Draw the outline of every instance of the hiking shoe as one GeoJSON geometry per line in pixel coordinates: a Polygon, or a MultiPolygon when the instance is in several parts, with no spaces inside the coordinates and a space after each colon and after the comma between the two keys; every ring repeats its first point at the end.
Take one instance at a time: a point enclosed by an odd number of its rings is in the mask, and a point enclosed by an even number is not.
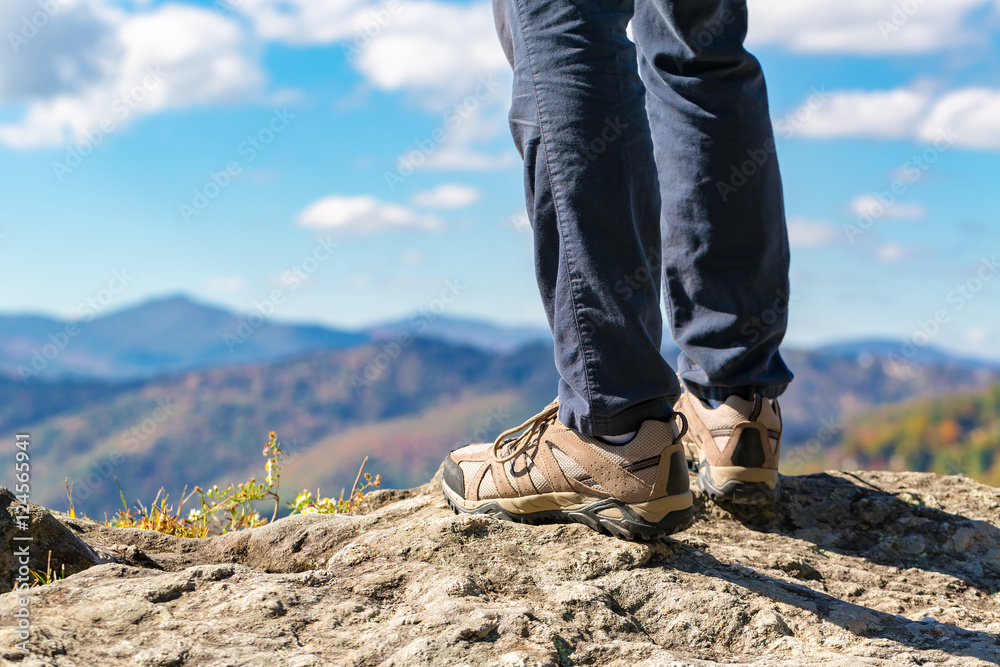
{"type": "Polygon", "coordinates": [[[731,396],[714,409],[686,390],[675,405],[675,409],[687,417],[689,428],[681,438],[689,468],[698,472],[698,487],[713,500],[748,505],[767,505],[775,502],[780,492],[778,466],[782,427],[780,409],[776,400],[764,399],[756,394],[751,401],[738,396],[731,396]]]}
{"type": "Polygon", "coordinates": [[[692,498],[681,440],[683,415],[672,421],[645,421],[631,440],[623,444],[609,444],[600,439],[575,432],[559,422],[557,400],[522,425],[501,434],[493,444],[472,444],[452,451],[444,462],[442,490],[454,512],[486,514],[521,523],[579,522],[601,532],[628,539],[654,539],[686,529],[693,523],[692,498]]]}

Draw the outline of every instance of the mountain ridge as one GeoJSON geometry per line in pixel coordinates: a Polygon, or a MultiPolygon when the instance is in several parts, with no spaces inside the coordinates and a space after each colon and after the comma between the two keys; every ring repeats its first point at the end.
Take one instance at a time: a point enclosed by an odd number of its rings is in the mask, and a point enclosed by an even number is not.
{"type": "MultiPolygon", "coordinates": [[[[555,396],[558,380],[550,345],[534,343],[506,355],[433,339],[414,338],[405,345],[376,342],[341,350],[321,350],[282,360],[193,370],[119,384],[107,382],[0,383],[0,399],[9,398],[0,408],[0,439],[21,431],[33,433],[39,463],[49,472],[36,490],[39,499],[58,507],[65,505],[64,477],[77,484],[78,508],[97,517],[121,506],[113,476],[121,478],[128,501],[151,498],[161,486],[175,495],[186,485],[224,484],[259,473],[259,444],[272,429],[293,453],[283,494],[318,486],[330,494],[351,483],[363,456],[370,455],[369,468],[395,487],[411,486],[430,473],[450,448],[470,439],[486,441],[533,414],[555,396]]],[[[1000,380],[1000,373],[945,364],[915,367],[902,374],[887,359],[863,368],[856,359],[792,351],[785,356],[797,377],[781,400],[785,424],[782,469],[785,474],[813,471],[826,451],[837,445],[852,416],[870,408],[918,398],[980,388],[1000,380]]],[[[10,483],[8,470],[0,471],[0,483],[10,483]]]]}
{"type": "Polygon", "coordinates": [[[0,315],[0,373],[28,382],[41,377],[74,377],[78,379],[137,379],[201,368],[273,361],[317,351],[343,349],[405,336],[437,339],[506,353],[529,343],[550,339],[546,329],[527,327],[508,327],[484,321],[425,314],[356,330],[340,329],[317,323],[288,323],[272,320],[272,314],[256,310],[241,314],[178,294],[78,320],[62,320],[38,314],[0,315]]]}
{"type": "MultiPolygon", "coordinates": [[[[535,342],[552,343],[547,328],[519,325],[509,326],[485,320],[420,313],[359,329],[338,329],[324,324],[275,321],[270,314],[255,311],[239,313],[176,294],[73,322],[38,314],[0,314],[0,374],[28,382],[44,378],[109,379],[137,379],[201,368],[273,361],[321,350],[345,349],[371,343],[418,337],[471,346],[505,354],[535,342]]],[[[818,355],[852,357],[867,364],[887,357],[917,367],[935,363],[1000,370],[1000,362],[966,357],[930,346],[907,348],[904,342],[881,338],[864,338],[806,348],[784,347],[791,355],[804,349],[818,355]]],[[[679,350],[670,339],[663,342],[663,355],[674,366],[679,350]]]]}

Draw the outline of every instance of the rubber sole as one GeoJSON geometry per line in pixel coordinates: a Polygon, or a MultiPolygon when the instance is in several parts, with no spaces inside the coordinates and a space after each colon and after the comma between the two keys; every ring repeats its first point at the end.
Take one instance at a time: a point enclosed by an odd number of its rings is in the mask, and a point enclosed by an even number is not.
{"type": "Polygon", "coordinates": [[[762,482],[749,482],[738,480],[731,480],[720,487],[714,483],[711,473],[711,466],[705,461],[699,462],[695,459],[687,459],[689,469],[698,471],[697,482],[698,488],[716,503],[730,503],[738,505],[768,506],[775,504],[780,496],[780,478],[774,489],[762,482]]]}
{"type": "Polygon", "coordinates": [[[522,513],[509,511],[496,502],[485,503],[473,509],[463,507],[456,501],[457,495],[442,481],[442,490],[449,505],[455,514],[481,514],[513,522],[532,525],[559,523],[581,523],[598,532],[623,539],[650,541],[685,530],[694,524],[693,506],[671,511],[657,521],[649,521],[641,516],[632,506],[614,498],[599,499],[582,507],[569,509],[556,509],[522,513]]]}

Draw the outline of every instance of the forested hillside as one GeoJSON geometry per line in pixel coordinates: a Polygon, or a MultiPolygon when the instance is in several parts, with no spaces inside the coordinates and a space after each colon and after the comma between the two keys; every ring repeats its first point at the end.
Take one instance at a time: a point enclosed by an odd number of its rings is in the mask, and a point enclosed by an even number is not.
{"type": "Polygon", "coordinates": [[[846,431],[840,450],[848,470],[854,467],[899,470],[929,471],[944,474],[963,474],[990,485],[1000,485],[1000,383],[982,391],[920,400],[872,411],[855,419],[846,431]]]}

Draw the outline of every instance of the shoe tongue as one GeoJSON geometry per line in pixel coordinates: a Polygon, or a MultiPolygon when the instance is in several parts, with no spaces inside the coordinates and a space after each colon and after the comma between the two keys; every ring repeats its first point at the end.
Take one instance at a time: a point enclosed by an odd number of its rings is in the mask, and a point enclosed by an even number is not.
{"type": "Polygon", "coordinates": [[[631,441],[636,435],[638,431],[632,431],[624,434],[608,436],[596,436],[598,439],[607,444],[614,445],[622,445],[631,441]]]}
{"type": "Polygon", "coordinates": [[[732,428],[741,423],[748,420],[753,410],[754,402],[733,394],[726,399],[722,404],[715,408],[708,408],[703,401],[699,401],[704,409],[698,411],[702,420],[708,428],[732,428]]]}
{"type": "MultiPolygon", "coordinates": [[[[711,428],[731,428],[743,421],[749,420],[754,412],[754,400],[731,395],[718,408],[698,410],[704,423],[711,428]]],[[[767,399],[761,399],[761,408],[754,420],[773,430],[780,431],[782,427],[780,417],[776,411],[771,400],[767,399]]]]}
{"type": "Polygon", "coordinates": [[[744,417],[749,417],[752,412],[754,407],[754,403],[753,399],[747,399],[737,395],[731,395],[722,404],[738,412],[744,417]]]}

